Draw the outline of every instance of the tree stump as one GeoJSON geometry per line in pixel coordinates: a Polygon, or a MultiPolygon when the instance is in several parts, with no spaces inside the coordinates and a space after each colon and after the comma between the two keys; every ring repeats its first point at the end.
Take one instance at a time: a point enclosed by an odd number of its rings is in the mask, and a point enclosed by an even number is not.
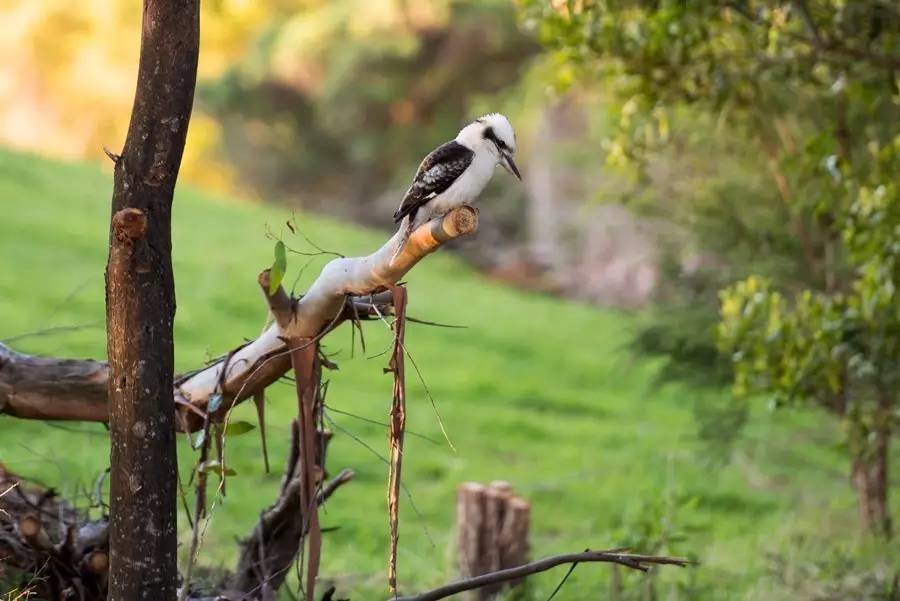
{"type": "MultiPolygon", "coordinates": [[[[515,494],[511,486],[505,482],[493,482],[487,486],[469,481],[458,488],[457,501],[457,546],[461,576],[467,578],[524,564],[527,560],[530,507],[529,503],[515,494]]],[[[504,587],[516,586],[521,581],[511,581],[471,592],[469,598],[483,601],[495,598],[504,587]]]]}

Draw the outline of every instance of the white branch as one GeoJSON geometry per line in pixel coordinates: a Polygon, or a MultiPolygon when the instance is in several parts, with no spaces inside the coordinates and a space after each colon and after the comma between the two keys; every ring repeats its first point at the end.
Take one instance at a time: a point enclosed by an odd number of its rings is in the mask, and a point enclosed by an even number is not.
{"type": "MultiPolygon", "coordinates": [[[[381,291],[397,282],[420,260],[449,240],[472,233],[477,229],[478,219],[477,212],[469,206],[463,206],[422,225],[411,234],[404,248],[392,262],[391,258],[403,236],[402,228],[380,248],[369,256],[335,259],[326,264],[308,291],[296,304],[293,321],[283,331],[276,322],[258,338],[238,351],[231,357],[224,382],[226,390],[234,390],[230,383],[243,379],[269,357],[285,352],[284,338],[313,338],[338,319],[348,295],[361,296],[381,291]]],[[[205,404],[206,399],[215,392],[224,364],[224,360],[195,375],[180,385],[180,392],[193,404],[205,404]]],[[[234,393],[238,401],[246,397],[249,391],[237,389],[234,393]]]]}
{"type": "MultiPolygon", "coordinates": [[[[380,248],[368,256],[336,259],[326,264],[309,290],[293,307],[293,314],[284,328],[275,323],[258,338],[230,353],[228,357],[175,382],[175,399],[184,418],[179,427],[195,430],[202,422],[200,418],[210,396],[217,392],[224,393],[223,410],[232,403],[240,402],[272,383],[290,369],[290,360],[285,343],[286,339],[309,339],[326,334],[325,330],[340,323],[348,295],[358,297],[381,292],[398,282],[416,263],[448,241],[475,232],[479,219],[475,209],[463,206],[423,224],[412,233],[401,252],[391,261],[398,244],[403,242],[403,229],[399,230],[380,248]],[[221,376],[227,362],[227,372],[221,376]]],[[[105,363],[27,357],[0,345],[0,412],[24,418],[107,421],[106,391],[108,372],[105,363]],[[66,390],[59,390],[60,374],[65,374],[66,390]]]]}

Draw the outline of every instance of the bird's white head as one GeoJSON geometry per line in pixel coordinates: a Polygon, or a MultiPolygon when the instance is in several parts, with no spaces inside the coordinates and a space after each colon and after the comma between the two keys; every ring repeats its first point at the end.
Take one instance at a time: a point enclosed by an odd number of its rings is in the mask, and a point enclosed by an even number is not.
{"type": "Polygon", "coordinates": [[[457,142],[467,147],[476,153],[487,152],[496,157],[496,161],[508,171],[521,180],[521,176],[513,158],[517,149],[515,133],[510,122],[504,115],[497,113],[492,113],[479,118],[462,129],[456,138],[457,142]]]}

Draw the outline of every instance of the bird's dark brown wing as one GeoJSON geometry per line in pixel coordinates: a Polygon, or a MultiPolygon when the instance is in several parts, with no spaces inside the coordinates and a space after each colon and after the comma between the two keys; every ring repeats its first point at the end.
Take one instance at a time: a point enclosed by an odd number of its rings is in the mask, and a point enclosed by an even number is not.
{"type": "Polygon", "coordinates": [[[414,216],[416,211],[432,198],[445,191],[470,165],[474,156],[474,152],[465,146],[455,141],[450,141],[440,146],[429,154],[422,162],[411,185],[407,191],[399,208],[394,215],[394,221],[398,222],[408,215],[414,216]]]}

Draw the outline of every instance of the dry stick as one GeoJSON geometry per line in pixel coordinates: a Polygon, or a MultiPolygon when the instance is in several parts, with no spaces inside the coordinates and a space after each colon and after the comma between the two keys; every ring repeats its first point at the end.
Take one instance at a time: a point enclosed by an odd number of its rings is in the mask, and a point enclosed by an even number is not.
{"type": "Polygon", "coordinates": [[[611,563],[646,572],[650,565],[673,565],[684,567],[692,563],[686,559],[673,557],[641,555],[606,551],[584,551],[586,552],[565,554],[549,557],[519,566],[482,575],[448,584],[418,595],[396,598],[392,601],[436,601],[466,591],[521,578],[548,570],[560,565],[593,562],[611,563]]]}
{"type": "Polygon", "coordinates": [[[397,546],[399,535],[399,497],[401,478],[402,459],[406,414],[405,372],[404,367],[404,350],[403,343],[405,331],[405,317],[407,301],[407,292],[405,286],[395,286],[391,287],[396,318],[394,322],[395,338],[393,353],[388,370],[394,373],[394,382],[393,399],[390,414],[390,460],[388,498],[390,529],[390,545],[388,574],[389,588],[392,595],[396,596],[397,576],[397,546]]]}

